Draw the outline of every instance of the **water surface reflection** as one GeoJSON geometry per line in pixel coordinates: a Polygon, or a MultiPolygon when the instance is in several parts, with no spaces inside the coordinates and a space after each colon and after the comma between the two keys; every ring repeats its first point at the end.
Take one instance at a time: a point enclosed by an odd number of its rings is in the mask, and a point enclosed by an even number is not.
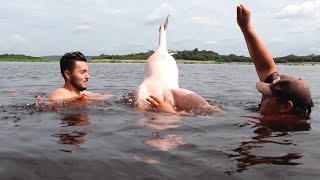
{"type": "MultiPolygon", "coordinates": [[[[73,130],[70,132],[57,133],[53,135],[52,136],[59,139],[58,142],[60,144],[66,144],[78,146],[81,144],[85,143],[85,138],[88,132],[83,130],[77,129],[78,130],[73,130]]],[[[63,116],[63,118],[61,119],[62,123],[61,121],[62,126],[60,128],[64,131],[65,131],[64,128],[71,126],[86,126],[91,124],[90,122],[87,114],[70,114],[63,116]]]]}
{"type": "MultiPolygon", "coordinates": [[[[307,120],[301,120],[294,123],[290,121],[274,121],[271,123],[268,121],[259,121],[254,125],[255,131],[254,129],[255,136],[251,138],[253,140],[241,142],[240,146],[234,149],[229,153],[226,153],[227,157],[232,160],[236,162],[236,170],[224,172],[230,175],[236,172],[242,172],[246,170],[249,170],[252,166],[261,164],[270,165],[287,165],[291,166],[300,165],[301,163],[296,160],[303,158],[303,152],[292,152],[293,147],[299,146],[298,144],[294,143],[294,139],[292,133],[299,131],[308,131],[311,129],[310,124],[307,120]],[[280,155],[276,155],[279,154],[279,149],[283,149],[280,155]],[[273,149],[278,149],[277,151],[273,151],[273,149]]],[[[248,126],[248,123],[244,124],[248,126]]]]}

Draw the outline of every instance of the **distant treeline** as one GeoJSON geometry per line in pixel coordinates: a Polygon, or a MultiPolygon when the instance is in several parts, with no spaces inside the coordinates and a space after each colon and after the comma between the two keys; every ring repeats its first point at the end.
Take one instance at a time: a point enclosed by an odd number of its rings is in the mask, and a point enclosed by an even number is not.
{"type": "MultiPolygon", "coordinates": [[[[190,60],[203,61],[229,62],[251,62],[251,58],[244,56],[238,56],[233,54],[227,55],[219,55],[219,54],[212,51],[203,50],[199,51],[197,48],[193,50],[188,50],[172,52],[173,54],[172,56],[176,59],[190,60]]],[[[116,59],[123,60],[128,59],[145,60],[151,55],[155,52],[151,50],[147,51],[149,52],[142,53],[142,52],[134,54],[122,55],[107,55],[103,54],[99,56],[98,56],[91,58],[95,60],[102,59],[116,59]]],[[[320,62],[320,55],[297,56],[295,55],[289,55],[287,56],[274,58],[276,63],[301,62],[320,62]]]]}
{"type": "MultiPolygon", "coordinates": [[[[233,54],[227,55],[220,55],[212,51],[202,50],[198,50],[197,48],[193,50],[185,50],[181,51],[171,52],[172,56],[176,59],[188,60],[199,61],[204,61],[225,62],[251,62],[250,58],[245,56],[238,56],[233,54]]],[[[112,60],[145,60],[152,55],[155,51],[150,50],[144,53],[143,52],[125,55],[107,55],[103,54],[99,56],[89,56],[94,60],[108,59],[112,60]]],[[[274,58],[276,63],[280,63],[303,62],[320,62],[320,55],[316,55],[312,54],[314,55],[303,56],[289,55],[287,56],[274,58]]],[[[17,61],[22,60],[39,61],[43,60],[44,61],[51,58],[39,57],[35,57],[23,55],[5,54],[0,55],[0,60],[8,60],[17,61]]]]}
{"type": "Polygon", "coordinates": [[[20,54],[4,54],[0,55],[0,61],[5,62],[52,62],[55,60],[48,60],[41,58],[43,57],[38,57],[28,56],[20,54]]]}
{"type": "MultiPolygon", "coordinates": [[[[48,56],[43,56],[40,58],[47,60],[60,60],[63,55],[52,55],[48,56]]],[[[95,56],[86,56],[85,56],[87,60],[91,60],[92,58],[93,57],[95,56]]]]}
{"type": "MultiPolygon", "coordinates": [[[[208,51],[204,50],[200,51],[197,48],[193,50],[187,50],[181,51],[171,52],[173,57],[176,59],[190,60],[201,61],[206,61],[227,62],[251,62],[250,58],[244,56],[228,55],[227,56],[223,55],[219,55],[219,54],[212,51],[208,51]]],[[[149,52],[142,53],[142,52],[134,54],[122,55],[107,55],[103,54],[92,58],[93,60],[104,59],[112,59],[129,60],[127,59],[145,60],[147,59],[155,52],[151,50],[147,51],[149,52]]]]}
{"type": "Polygon", "coordinates": [[[109,59],[127,60],[145,60],[155,52],[151,50],[147,51],[149,52],[142,53],[142,52],[134,54],[122,55],[108,55],[102,54],[99,56],[92,57],[92,60],[109,59]]]}
{"type": "Polygon", "coordinates": [[[289,55],[287,56],[274,58],[275,62],[280,63],[297,62],[320,62],[320,55],[316,55],[312,54],[312,55],[305,56],[301,56],[289,55]]]}
{"type": "Polygon", "coordinates": [[[39,57],[27,56],[26,55],[18,54],[2,54],[1,56],[0,54],[0,59],[36,59],[40,60],[43,58],[39,57]]]}

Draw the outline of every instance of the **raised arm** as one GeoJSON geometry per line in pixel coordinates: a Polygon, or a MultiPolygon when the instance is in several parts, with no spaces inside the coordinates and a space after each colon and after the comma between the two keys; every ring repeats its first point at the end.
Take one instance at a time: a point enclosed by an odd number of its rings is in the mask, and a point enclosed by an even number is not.
{"type": "Polygon", "coordinates": [[[277,71],[276,65],[270,53],[258,36],[254,30],[252,26],[250,21],[251,17],[251,13],[249,9],[243,5],[239,5],[238,7],[237,5],[237,22],[242,32],[246,42],[250,56],[254,64],[259,78],[262,82],[272,73],[277,71]]]}

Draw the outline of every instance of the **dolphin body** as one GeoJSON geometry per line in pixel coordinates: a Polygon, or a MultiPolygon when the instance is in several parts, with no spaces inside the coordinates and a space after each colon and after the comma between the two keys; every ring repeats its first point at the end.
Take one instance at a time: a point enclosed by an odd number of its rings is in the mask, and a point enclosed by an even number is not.
{"type": "Polygon", "coordinates": [[[136,110],[145,111],[152,109],[146,99],[151,95],[155,96],[163,101],[166,100],[174,107],[179,111],[189,111],[195,109],[205,109],[211,105],[203,98],[190,90],[179,88],[179,84],[178,80],[179,73],[177,65],[175,59],[168,53],[166,39],[166,32],[168,25],[168,16],[164,25],[161,25],[159,31],[159,42],[157,50],[147,59],[144,70],[144,77],[143,81],[137,88],[134,93],[134,107],[136,110]]]}

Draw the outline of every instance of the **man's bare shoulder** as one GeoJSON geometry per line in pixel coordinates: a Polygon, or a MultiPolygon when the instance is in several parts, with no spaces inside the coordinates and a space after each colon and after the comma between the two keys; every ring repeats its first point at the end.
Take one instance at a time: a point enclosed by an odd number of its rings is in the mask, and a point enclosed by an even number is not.
{"type": "Polygon", "coordinates": [[[50,95],[49,94],[48,100],[51,101],[71,100],[75,100],[80,98],[84,96],[82,95],[85,95],[87,99],[98,100],[105,100],[111,97],[113,95],[107,94],[101,94],[95,93],[88,91],[83,91],[81,96],[75,94],[69,91],[68,89],[64,88],[60,88],[56,90],[50,95]]]}
{"type": "Polygon", "coordinates": [[[71,93],[70,92],[68,89],[64,88],[58,88],[58,89],[54,91],[50,96],[49,94],[48,100],[52,101],[63,100],[72,98],[77,97],[71,93]]]}

